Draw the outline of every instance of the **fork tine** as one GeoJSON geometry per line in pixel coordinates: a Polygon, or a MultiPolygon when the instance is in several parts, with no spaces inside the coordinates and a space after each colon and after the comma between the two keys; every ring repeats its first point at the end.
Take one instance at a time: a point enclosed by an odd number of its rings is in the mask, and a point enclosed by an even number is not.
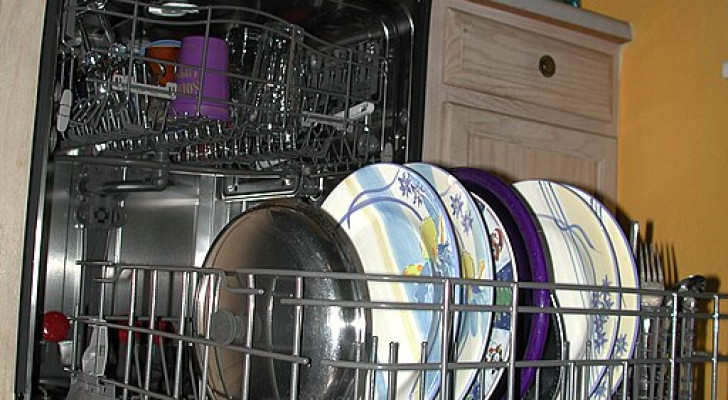
{"type": "Polygon", "coordinates": [[[647,280],[647,275],[645,259],[645,253],[643,243],[639,242],[637,247],[638,249],[638,258],[637,262],[639,267],[639,273],[641,281],[643,282],[647,280]]]}
{"type": "Polygon", "coordinates": [[[672,273],[671,264],[669,258],[669,249],[670,245],[666,242],[662,247],[661,251],[661,255],[663,271],[666,277],[671,276],[670,285],[675,284],[679,280],[676,273],[672,273]]]}
{"type": "Polygon", "coordinates": [[[630,246],[636,262],[638,257],[639,247],[639,223],[636,221],[631,221],[630,228],[630,246]]]}
{"type": "Polygon", "coordinates": [[[656,245],[652,245],[652,272],[655,282],[662,282],[662,273],[660,273],[661,268],[660,265],[660,260],[659,251],[656,245]]]}
{"type": "Polygon", "coordinates": [[[658,279],[664,284],[666,283],[665,264],[664,251],[665,247],[664,245],[657,248],[657,269],[658,279]]]}
{"type": "Polygon", "coordinates": [[[667,257],[670,261],[668,266],[672,272],[675,278],[674,282],[676,283],[679,279],[678,278],[678,267],[676,259],[675,250],[674,244],[671,244],[666,251],[667,253],[667,257]]]}
{"type": "Polygon", "coordinates": [[[643,245],[643,256],[645,264],[645,280],[648,282],[653,282],[652,269],[652,261],[650,255],[649,246],[646,242],[643,245]]]}
{"type": "Polygon", "coordinates": [[[649,258],[648,249],[646,243],[643,243],[642,248],[642,255],[645,271],[645,279],[647,282],[651,282],[651,263],[649,258]]]}
{"type": "Polygon", "coordinates": [[[644,275],[643,276],[641,257],[641,248],[639,242],[636,246],[636,249],[634,253],[635,265],[637,269],[638,273],[638,279],[642,279],[644,275]]]}
{"type": "Polygon", "coordinates": [[[647,246],[647,255],[649,259],[650,280],[651,282],[655,282],[657,278],[656,274],[656,270],[655,266],[656,262],[654,255],[654,247],[653,243],[648,243],[647,246]]]}
{"type": "Polygon", "coordinates": [[[647,282],[651,283],[655,281],[655,277],[653,276],[652,275],[652,254],[650,251],[650,245],[646,243],[644,247],[645,251],[645,267],[647,270],[647,282]]]}
{"type": "Polygon", "coordinates": [[[659,282],[664,284],[665,281],[664,276],[663,266],[662,259],[662,253],[660,248],[656,246],[654,250],[655,263],[656,279],[659,282]]]}

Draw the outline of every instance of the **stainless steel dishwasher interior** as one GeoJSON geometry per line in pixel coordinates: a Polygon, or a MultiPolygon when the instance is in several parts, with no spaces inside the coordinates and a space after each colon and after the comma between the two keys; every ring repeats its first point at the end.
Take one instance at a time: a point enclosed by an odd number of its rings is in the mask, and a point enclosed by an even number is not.
{"type": "MultiPolygon", "coordinates": [[[[302,288],[314,281],[326,282],[324,293],[358,286],[363,282],[405,282],[465,290],[483,283],[449,278],[388,276],[332,271],[305,271],[280,268],[230,273],[218,268],[202,268],[219,233],[236,217],[267,199],[298,198],[317,204],[335,184],[352,171],[371,163],[416,161],[420,156],[429,9],[427,0],[194,0],[193,12],[162,21],[149,10],[164,14],[163,1],[117,0],[66,0],[48,3],[43,60],[39,89],[38,122],[35,137],[23,280],[16,388],[18,398],[64,399],[73,383],[103,398],[230,398],[206,389],[213,380],[202,363],[218,361],[204,349],[236,350],[244,361],[252,351],[270,365],[281,361],[293,373],[282,384],[295,393],[300,371],[313,359],[299,351],[300,332],[322,327],[314,322],[302,328],[305,313],[325,319],[335,307],[366,310],[391,307],[357,297],[344,306],[329,298],[312,296],[302,288]],[[129,71],[142,63],[134,50],[156,40],[195,35],[223,38],[240,25],[259,28],[271,21],[284,24],[278,33],[306,48],[310,67],[326,56],[348,74],[344,86],[335,88],[286,82],[286,88],[330,96],[323,106],[279,111],[294,115],[311,148],[303,152],[296,141],[279,140],[279,131],[225,125],[199,116],[172,118],[174,129],[139,129],[140,117],[126,130],[106,125],[96,132],[72,113],[70,130],[61,125],[65,97],[88,100],[90,86],[102,97],[115,89],[129,107],[131,90],[131,72],[114,84],[108,74],[73,93],[70,87],[84,80],[91,67],[117,62],[107,72],[129,71]],[[191,311],[195,296],[221,282],[241,285],[227,289],[241,301],[265,292],[264,301],[290,307],[276,316],[298,320],[280,331],[292,335],[283,350],[213,340],[211,335],[194,332],[191,311]],[[53,309],[71,317],[71,332],[61,341],[40,339],[42,314],[53,309]],[[84,351],[108,351],[110,369],[95,375],[82,371],[84,351]],[[352,69],[371,80],[360,99],[352,91],[352,69]],[[353,118],[349,109],[359,101],[375,105],[364,118],[353,118]],[[92,331],[107,328],[113,343],[91,343],[92,331]],[[158,356],[164,339],[174,373],[165,375],[160,367],[168,358],[158,356]],[[245,145],[274,143],[261,151],[245,145]],[[290,148],[274,147],[284,141],[290,148]]],[[[717,399],[719,370],[728,360],[719,350],[720,326],[728,317],[723,309],[728,297],[701,288],[698,293],[617,288],[613,291],[637,297],[651,295],[668,301],[661,307],[614,311],[613,317],[660,321],[660,327],[633,339],[640,351],[629,359],[570,360],[561,314],[606,315],[603,310],[521,306],[517,300],[536,290],[560,290],[564,285],[524,281],[487,283],[514,294],[509,304],[475,307],[475,312],[501,312],[521,316],[544,313],[551,315],[550,350],[539,360],[523,361],[511,350],[511,358],[468,365],[449,360],[398,365],[397,343],[357,342],[348,348],[351,359],[335,355],[319,360],[325,368],[354,371],[354,392],[375,382],[369,371],[388,373],[389,398],[394,398],[398,370],[418,371],[460,369],[503,370],[503,393],[517,399],[518,370],[536,369],[537,383],[523,398],[541,398],[547,393],[566,398],[607,398],[580,393],[579,379],[593,366],[609,366],[608,383],[623,382],[612,398],[698,398],[690,378],[708,382],[701,390],[705,398],[717,399]],[[379,345],[390,348],[388,360],[371,358],[379,345]]],[[[216,313],[213,295],[205,316],[222,320],[221,338],[241,333],[235,324],[247,316],[251,339],[261,327],[260,316],[216,313]]],[[[446,316],[463,311],[446,295],[439,304],[397,303],[395,308],[441,310],[446,316]]],[[[218,382],[220,386],[233,385],[243,393],[266,393],[271,387],[250,388],[250,373],[218,382]]],[[[230,79],[271,83],[266,80],[230,73],[230,79]]],[[[588,293],[602,288],[566,285],[566,289],[588,293]]],[[[447,373],[442,373],[442,398],[448,398],[447,373]]],[[[525,338],[510,335],[512,350],[525,338]]],[[[81,111],[95,103],[76,102],[81,111]]],[[[511,318],[514,331],[521,318],[511,318]]],[[[266,334],[274,336],[269,323],[266,334]]]]}
{"type": "MultiPolygon", "coordinates": [[[[146,265],[176,265],[201,266],[215,237],[230,220],[263,199],[301,196],[302,190],[315,200],[353,166],[321,171],[305,177],[288,172],[274,171],[267,175],[225,165],[185,165],[163,160],[137,160],[124,156],[98,157],[81,145],[54,144],[56,151],[50,162],[46,200],[50,206],[44,231],[48,238],[45,253],[46,279],[40,298],[44,310],[57,310],[69,315],[96,315],[103,303],[103,314],[123,316],[134,302],[141,308],[149,307],[148,281],[141,282],[135,299],[129,298],[129,280],[107,291],[88,283],[99,277],[99,269],[83,274],[78,261],[105,261],[146,265]],[[161,188],[138,186],[137,182],[147,182],[149,171],[160,171],[167,180],[161,188]]],[[[414,29],[411,13],[417,2],[413,1],[235,1],[195,1],[200,8],[211,6],[209,18],[230,19],[230,24],[209,24],[209,35],[223,37],[236,23],[250,18],[243,8],[231,12],[223,7],[245,7],[280,17],[303,28],[309,34],[323,41],[346,47],[373,40],[383,43],[381,57],[387,61],[381,104],[370,127],[381,132],[376,155],[363,162],[408,160],[409,119],[412,90],[412,60],[414,29]]],[[[86,16],[83,36],[94,46],[108,46],[112,40],[104,34],[105,24],[109,24],[116,39],[142,35],[150,40],[199,32],[199,25],[189,29],[183,23],[169,31],[163,26],[150,24],[133,27],[125,16],[140,14],[139,1],[101,1],[107,19],[96,18],[93,12],[86,16]]],[[[42,342],[37,346],[41,361],[38,383],[44,393],[68,388],[69,375],[58,358],[57,344],[42,342]]],[[[179,316],[182,283],[169,275],[160,279],[156,307],[158,315],[179,316]]],[[[85,6],[91,3],[68,0],[65,5],[85,6]]],[[[200,19],[200,13],[176,21],[200,19]]],[[[68,25],[73,18],[67,14],[61,19],[68,25]]]]}

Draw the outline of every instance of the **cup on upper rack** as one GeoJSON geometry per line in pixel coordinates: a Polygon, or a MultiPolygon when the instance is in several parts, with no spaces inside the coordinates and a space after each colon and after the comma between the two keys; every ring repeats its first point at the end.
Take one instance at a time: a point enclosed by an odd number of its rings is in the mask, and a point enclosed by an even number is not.
{"type": "Polygon", "coordinates": [[[197,116],[226,121],[230,119],[229,102],[229,86],[227,73],[229,65],[228,43],[221,38],[198,36],[188,36],[182,38],[179,53],[179,66],[176,72],[175,80],[178,86],[178,96],[171,102],[171,106],[176,115],[197,116]],[[206,51],[205,63],[203,67],[203,55],[206,51]]]}
{"type": "Polygon", "coordinates": [[[170,82],[174,82],[175,76],[175,67],[171,63],[177,62],[181,44],[181,42],[176,40],[160,40],[150,43],[144,47],[144,56],[161,61],[157,62],[148,61],[147,63],[152,77],[158,85],[165,86],[170,82]]]}

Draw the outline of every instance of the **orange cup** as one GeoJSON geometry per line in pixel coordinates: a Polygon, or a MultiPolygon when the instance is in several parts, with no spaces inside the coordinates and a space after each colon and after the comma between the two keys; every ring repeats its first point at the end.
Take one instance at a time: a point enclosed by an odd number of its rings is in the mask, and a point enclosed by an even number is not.
{"type": "MultiPolygon", "coordinates": [[[[161,61],[176,62],[179,54],[179,45],[174,45],[180,42],[165,40],[156,45],[153,43],[146,47],[145,54],[146,57],[157,59],[161,61]]],[[[161,86],[166,86],[167,83],[174,81],[175,75],[175,67],[167,63],[160,63],[148,62],[148,63],[152,76],[157,78],[157,83],[161,86]]]]}

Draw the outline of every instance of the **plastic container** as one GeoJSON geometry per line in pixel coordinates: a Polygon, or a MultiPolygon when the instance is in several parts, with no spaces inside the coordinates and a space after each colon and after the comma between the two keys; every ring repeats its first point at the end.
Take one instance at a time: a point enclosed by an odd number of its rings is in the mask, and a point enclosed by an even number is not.
{"type": "Polygon", "coordinates": [[[198,116],[221,120],[229,120],[229,107],[226,103],[229,99],[228,77],[215,71],[227,72],[229,60],[228,51],[228,44],[222,39],[212,37],[208,38],[206,62],[204,66],[204,78],[202,72],[202,62],[205,49],[205,36],[189,36],[182,39],[178,60],[182,65],[178,67],[175,77],[178,88],[178,96],[171,104],[172,108],[177,115],[198,116]],[[200,88],[203,96],[198,108],[200,88]]]}

